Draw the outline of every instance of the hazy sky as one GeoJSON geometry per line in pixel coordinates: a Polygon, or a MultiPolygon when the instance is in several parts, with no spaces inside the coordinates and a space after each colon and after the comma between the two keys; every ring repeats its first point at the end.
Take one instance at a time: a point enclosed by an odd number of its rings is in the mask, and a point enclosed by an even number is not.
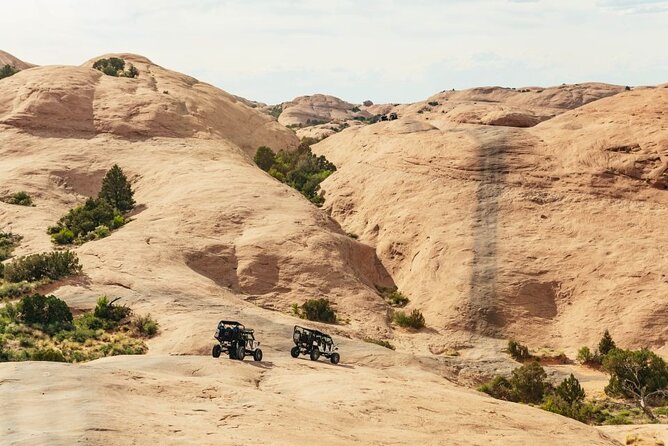
{"type": "Polygon", "coordinates": [[[441,90],[485,85],[524,86],[599,81],[627,85],[668,83],[668,1],[650,0],[339,0],[320,1],[294,0],[119,0],[101,1],[79,0],[0,0],[3,31],[0,48],[26,61],[38,64],[79,64],[92,57],[109,52],[132,52],[144,55],[159,65],[191,75],[238,95],[272,104],[305,94],[328,93],[350,101],[401,102],[421,100],[441,90]]]}

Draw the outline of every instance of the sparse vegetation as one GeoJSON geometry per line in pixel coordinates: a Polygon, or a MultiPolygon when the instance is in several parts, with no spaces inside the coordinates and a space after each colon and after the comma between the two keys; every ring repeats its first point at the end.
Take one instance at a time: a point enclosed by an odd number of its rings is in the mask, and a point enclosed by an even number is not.
{"type": "Polygon", "coordinates": [[[351,110],[352,112],[356,113],[361,111],[359,107],[358,106],[354,106],[351,110]]]}
{"type": "Polygon", "coordinates": [[[351,119],[355,120],[369,124],[373,124],[379,121],[380,119],[380,115],[375,115],[370,117],[360,116],[355,116],[351,119]]]}
{"type": "Polygon", "coordinates": [[[323,298],[319,299],[310,299],[303,303],[301,307],[300,317],[313,321],[317,321],[331,323],[335,323],[337,320],[336,312],[331,306],[330,300],[323,298]]]}
{"type": "Polygon", "coordinates": [[[101,229],[96,232],[97,227],[104,226],[108,229],[116,229],[126,223],[122,214],[105,200],[101,198],[90,198],[82,205],[70,210],[67,214],[60,219],[56,225],[49,228],[47,232],[52,235],[53,242],[57,244],[81,243],[99,238],[100,233],[105,231],[101,229]]]}
{"type": "Polygon", "coordinates": [[[586,345],[578,350],[576,360],[580,363],[592,367],[600,367],[602,363],[602,357],[598,351],[592,352],[586,345]]]}
{"type": "Polygon", "coordinates": [[[398,291],[397,287],[393,287],[389,288],[377,288],[383,298],[388,302],[388,304],[394,307],[405,307],[409,302],[409,298],[399,291],[398,291]]]}
{"type": "MultiPolygon", "coordinates": [[[[10,232],[0,232],[0,262],[8,259],[13,251],[19,244],[22,239],[22,236],[14,234],[10,232]]],[[[2,274],[2,268],[0,265],[0,277],[2,274]]]]}
{"type": "Polygon", "coordinates": [[[608,330],[606,330],[598,344],[598,350],[592,351],[586,346],[581,347],[578,351],[576,359],[582,364],[595,368],[600,368],[607,353],[608,353],[617,347],[608,330]]]}
{"type": "Polygon", "coordinates": [[[31,282],[23,281],[16,283],[6,283],[2,280],[3,272],[2,264],[0,264],[0,300],[5,299],[15,299],[30,293],[38,286],[42,284],[42,282],[31,282]]]}
{"type": "Polygon", "coordinates": [[[18,71],[14,66],[7,64],[0,68],[0,80],[11,76],[19,72],[18,71]]]}
{"type": "MultiPolygon", "coordinates": [[[[585,392],[573,373],[556,387],[545,381],[546,375],[536,360],[514,370],[510,377],[498,376],[478,389],[500,399],[533,404],[541,403],[541,408],[590,424],[620,424],[645,423],[648,419],[652,422],[658,422],[657,415],[668,416],[668,410],[664,406],[668,400],[668,364],[660,357],[647,349],[632,351],[617,348],[607,329],[599,343],[597,351],[593,352],[587,347],[582,347],[578,352],[577,358],[580,363],[602,365],[603,369],[611,375],[605,390],[606,395],[618,399],[587,402],[585,392]],[[659,407],[654,413],[651,407],[659,407]]],[[[525,356],[525,347],[514,341],[510,341],[508,349],[520,358],[525,356]]]]}
{"type": "Polygon", "coordinates": [[[540,403],[545,395],[546,391],[551,389],[551,385],[546,381],[547,375],[545,371],[537,361],[533,361],[513,370],[510,377],[497,376],[490,382],[480,387],[480,390],[498,399],[510,401],[536,404],[540,403]]]}
{"type": "Polygon", "coordinates": [[[92,360],[100,357],[123,354],[141,354],[147,351],[146,345],[142,339],[157,334],[158,324],[148,316],[131,318],[132,313],[127,307],[115,305],[105,297],[99,300],[95,310],[104,309],[103,313],[85,312],[75,317],[65,302],[53,296],[32,295],[25,297],[15,305],[8,304],[0,309],[0,361],[14,361],[37,360],[44,361],[77,362],[92,360]]]}
{"type": "Polygon", "coordinates": [[[112,57],[108,59],[104,58],[98,60],[93,64],[93,68],[98,70],[107,75],[117,77],[123,77],[136,78],[139,74],[138,69],[131,64],[127,65],[129,69],[125,70],[125,61],[120,58],[112,57]]]}
{"type": "Polygon", "coordinates": [[[54,244],[64,245],[74,243],[83,243],[87,241],[108,237],[113,229],[118,229],[126,223],[126,219],[123,213],[132,209],[135,203],[131,186],[122,170],[118,165],[114,165],[104,177],[98,198],[89,198],[83,205],[72,209],[59,220],[57,224],[48,228],[47,233],[51,234],[54,244]]]}
{"type": "Polygon", "coordinates": [[[508,351],[512,358],[520,362],[523,362],[531,358],[528,347],[523,345],[516,341],[511,339],[508,343],[508,351]]]}
{"type": "Polygon", "coordinates": [[[324,202],[324,198],[320,190],[320,183],[335,171],[336,167],[323,156],[317,156],[312,153],[310,146],[310,141],[303,141],[295,152],[280,151],[275,154],[270,148],[264,147],[258,148],[255,157],[259,167],[266,171],[275,178],[299,191],[314,204],[321,206],[324,202]],[[273,163],[269,164],[273,155],[273,163]]]}
{"type": "Polygon", "coordinates": [[[394,313],[393,318],[394,322],[398,325],[405,328],[412,328],[417,330],[423,328],[425,325],[425,319],[420,310],[414,309],[411,313],[407,315],[404,311],[398,311],[394,313]]]}
{"type": "Polygon", "coordinates": [[[18,258],[9,263],[4,265],[3,276],[4,280],[11,283],[30,282],[35,282],[45,280],[57,280],[61,278],[80,273],[81,269],[78,258],[74,252],[68,251],[52,251],[54,252],[35,254],[18,258]]]}
{"type": "Polygon", "coordinates": [[[2,198],[1,202],[2,201],[8,204],[24,206],[32,206],[33,204],[32,197],[31,199],[30,195],[23,191],[19,191],[12,194],[8,196],[2,198]]]}
{"type": "Polygon", "coordinates": [[[272,107],[269,112],[271,116],[272,116],[277,119],[278,119],[281,114],[283,110],[282,105],[279,104],[272,107]]]}
{"type": "Polygon", "coordinates": [[[600,417],[600,410],[593,404],[585,402],[586,393],[575,376],[572,374],[566,378],[550,393],[546,395],[541,406],[542,409],[587,423],[593,422],[600,417]]]}
{"type": "Polygon", "coordinates": [[[364,338],[363,341],[368,343],[372,343],[386,348],[391,350],[395,350],[397,348],[389,342],[389,341],[371,338],[364,338]]]}
{"type": "Polygon", "coordinates": [[[100,319],[116,322],[120,321],[131,315],[132,311],[129,307],[122,305],[115,305],[115,303],[119,298],[109,301],[107,296],[103,296],[98,299],[95,308],[93,312],[93,316],[100,319]]]}
{"type": "Polygon", "coordinates": [[[431,101],[427,103],[429,104],[427,105],[434,107],[439,105],[439,103],[435,101],[431,101]]]}
{"type": "Polygon", "coordinates": [[[650,406],[663,401],[668,394],[668,367],[665,361],[659,356],[647,349],[643,349],[635,351],[614,348],[607,353],[603,360],[603,369],[610,374],[610,380],[605,389],[607,395],[615,397],[621,397],[634,402],[652,421],[656,421],[656,417],[651,410],[650,406]]]}
{"type": "Polygon", "coordinates": [[[140,335],[145,337],[150,338],[156,335],[158,331],[158,323],[152,319],[150,314],[136,317],[133,323],[137,331],[140,335]]]}

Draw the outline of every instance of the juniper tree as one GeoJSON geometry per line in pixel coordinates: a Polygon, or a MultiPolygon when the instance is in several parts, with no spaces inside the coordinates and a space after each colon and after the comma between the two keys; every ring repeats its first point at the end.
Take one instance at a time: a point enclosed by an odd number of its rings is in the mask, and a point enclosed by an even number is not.
{"type": "Polygon", "coordinates": [[[101,190],[98,197],[105,200],[121,212],[126,212],[130,210],[134,207],[135,203],[131,186],[127,178],[119,166],[116,163],[107,173],[102,182],[101,190]]]}
{"type": "Polygon", "coordinates": [[[649,403],[654,398],[668,395],[668,366],[663,359],[647,349],[643,349],[635,351],[617,349],[613,349],[604,357],[603,364],[604,369],[610,374],[610,382],[605,388],[606,395],[619,396],[634,400],[639,407],[651,420],[656,421],[656,418],[649,407],[649,403]]]}

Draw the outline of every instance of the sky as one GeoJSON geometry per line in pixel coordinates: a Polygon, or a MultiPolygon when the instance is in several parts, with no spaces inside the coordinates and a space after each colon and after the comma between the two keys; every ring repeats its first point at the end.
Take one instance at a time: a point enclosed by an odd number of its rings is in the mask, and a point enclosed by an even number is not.
{"type": "Polygon", "coordinates": [[[656,0],[305,0],[124,0],[102,1],[80,0],[0,0],[3,29],[0,48],[29,63],[78,65],[105,52],[133,52],[147,57],[157,64],[195,77],[237,95],[274,105],[301,95],[323,93],[358,103],[368,99],[378,103],[420,101],[442,90],[494,85],[509,87],[544,86],[593,81],[635,86],[668,83],[668,1],[656,0]]]}

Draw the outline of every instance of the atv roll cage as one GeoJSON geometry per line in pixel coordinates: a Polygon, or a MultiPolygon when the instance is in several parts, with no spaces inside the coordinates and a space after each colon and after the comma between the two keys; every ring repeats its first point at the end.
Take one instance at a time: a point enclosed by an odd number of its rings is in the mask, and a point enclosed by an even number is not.
{"type": "Polygon", "coordinates": [[[248,329],[242,324],[236,321],[221,320],[218,324],[214,337],[218,342],[212,349],[212,356],[216,358],[220,357],[221,353],[227,353],[230,359],[236,359],[243,360],[246,355],[252,355],[255,361],[262,361],[262,352],[259,347],[260,343],[254,339],[254,329],[248,329]]]}
{"type": "Polygon", "coordinates": [[[291,350],[291,354],[293,358],[297,358],[300,354],[309,355],[311,360],[317,360],[321,355],[329,358],[333,364],[337,364],[341,358],[338,352],[338,348],[334,343],[331,336],[320,331],[298,326],[294,326],[293,335],[293,341],[295,345],[291,350]]]}

